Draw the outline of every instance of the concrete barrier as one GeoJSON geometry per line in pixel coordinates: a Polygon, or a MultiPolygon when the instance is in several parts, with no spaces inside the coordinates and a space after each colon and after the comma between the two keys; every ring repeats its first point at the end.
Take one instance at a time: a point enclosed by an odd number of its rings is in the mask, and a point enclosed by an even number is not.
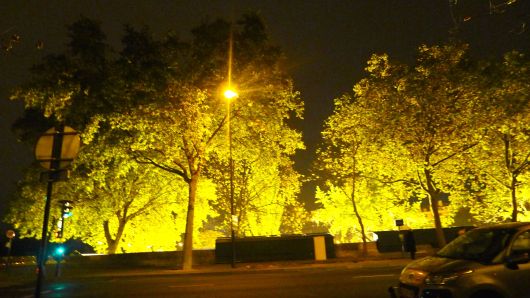
{"type": "MultiPolygon", "coordinates": [[[[137,267],[152,267],[175,268],[182,266],[182,251],[172,251],[168,252],[156,252],[134,253],[107,255],[75,256],[70,256],[66,258],[66,262],[69,266],[78,267],[76,266],[85,267],[112,268],[137,267]]],[[[215,250],[193,250],[193,265],[209,265],[215,263],[215,250]]]]}

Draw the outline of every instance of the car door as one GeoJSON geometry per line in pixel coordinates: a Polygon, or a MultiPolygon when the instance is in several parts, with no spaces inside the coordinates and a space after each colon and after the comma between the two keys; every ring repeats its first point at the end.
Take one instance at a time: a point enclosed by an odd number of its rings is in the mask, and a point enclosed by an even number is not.
{"type": "Polygon", "coordinates": [[[507,256],[507,260],[520,260],[518,263],[507,261],[502,271],[497,274],[500,283],[506,286],[506,290],[510,293],[510,297],[516,298],[530,298],[530,261],[529,257],[530,251],[530,230],[526,230],[515,235],[508,249],[507,256]]]}

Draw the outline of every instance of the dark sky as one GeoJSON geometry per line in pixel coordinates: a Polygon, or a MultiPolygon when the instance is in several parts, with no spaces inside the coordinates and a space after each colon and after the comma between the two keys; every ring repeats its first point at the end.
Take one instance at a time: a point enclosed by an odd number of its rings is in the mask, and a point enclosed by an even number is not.
{"type": "MultiPolygon", "coordinates": [[[[32,149],[18,143],[10,128],[12,123],[22,112],[21,104],[7,101],[8,90],[28,78],[28,68],[46,53],[63,51],[66,40],[66,25],[72,23],[81,15],[100,21],[110,43],[117,45],[122,32],[123,24],[138,26],[146,25],[156,33],[162,34],[169,30],[177,31],[184,39],[190,30],[204,19],[221,17],[227,19],[232,15],[236,18],[246,11],[258,11],[266,22],[272,40],[283,49],[289,60],[289,70],[306,104],[305,120],[298,125],[303,132],[308,151],[296,155],[297,166],[303,173],[314,156],[315,144],[318,140],[323,120],[331,113],[333,99],[350,90],[354,83],[362,77],[365,62],[372,53],[388,53],[399,60],[412,61],[417,45],[446,42],[452,23],[447,0],[245,0],[206,0],[130,1],[99,0],[21,1],[4,1],[0,6],[0,36],[3,40],[16,33],[22,38],[9,54],[0,54],[0,134],[2,138],[0,150],[0,216],[4,213],[5,203],[14,190],[15,182],[21,178],[22,171],[33,159],[32,149]],[[41,39],[44,43],[44,50],[35,50],[35,43],[41,39]]],[[[489,2],[485,0],[459,0],[470,4],[473,8],[463,7],[458,13],[472,15],[472,20],[466,23],[466,29],[473,42],[473,50],[484,55],[492,54],[523,40],[528,50],[528,32],[517,32],[519,17],[528,15],[528,0],[522,0],[525,4],[512,9],[508,18],[488,15],[487,7],[476,4],[489,2]],[[503,32],[497,30],[501,23],[509,26],[503,32]]],[[[307,187],[303,195],[311,195],[307,187]]]]}

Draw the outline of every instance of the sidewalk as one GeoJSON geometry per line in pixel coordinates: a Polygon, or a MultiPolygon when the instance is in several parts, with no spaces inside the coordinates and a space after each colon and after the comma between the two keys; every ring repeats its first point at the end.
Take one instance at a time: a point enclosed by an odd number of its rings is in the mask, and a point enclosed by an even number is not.
{"type": "Polygon", "coordinates": [[[349,259],[331,259],[324,261],[287,261],[267,262],[245,263],[237,263],[235,268],[231,268],[231,264],[218,264],[194,266],[193,269],[184,271],[176,268],[141,268],[104,270],[106,271],[80,273],[80,275],[90,275],[111,276],[115,274],[126,275],[151,274],[155,275],[178,274],[196,274],[215,273],[246,272],[257,271],[294,270],[308,268],[322,268],[345,267],[353,268],[356,267],[368,268],[381,267],[403,267],[412,260],[406,259],[391,259],[369,260],[350,260],[349,259]]]}
{"type": "MultiPolygon", "coordinates": [[[[271,270],[269,271],[284,270],[295,270],[313,268],[323,268],[344,267],[355,268],[398,267],[404,267],[411,259],[400,258],[378,259],[367,259],[335,258],[324,261],[314,261],[310,260],[296,261],[280,261],[274,262],[240,263],[236,264],[236,268],[231,268],[231,264],[219,264],[194,266],[192,270],[185,271],[175,268],[146,267],[134,268],[117,268],[113,269],[99,268],[91,268],[83,269],[72,267],[69,268],[67,263],[61,265],[61,275],[55,278],[55,265],[51,264],[47,265],[47,280],[56,280],[74,278],[80,278],[96,276],[111,276],[164,275],[209,274],[222,273],[238,273],[271,270]]],[[[35,267],[31,265],[24,266],[13,266],[6,272],[4,267],[0,273],[0,288],[4,288],[12,286],[31,284],[36,282],[35,267]]]]}

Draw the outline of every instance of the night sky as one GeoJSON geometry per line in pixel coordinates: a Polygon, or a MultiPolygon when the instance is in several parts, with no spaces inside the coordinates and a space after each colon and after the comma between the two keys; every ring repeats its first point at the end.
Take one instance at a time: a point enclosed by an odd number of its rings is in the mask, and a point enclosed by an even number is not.
{"type": "MultiPolygon", "coordinates": [[[[235,0],[155,1],[74,0],[54,1],[4,1],[0,6],[0,38],[5,39],[16,33],[22,40],[7,54],[0,54],[0,216],[4,214],[6,202],[14,191],[16,181],[21,178],[22,171],[33,159],[32,149],[18,143],[10,128],[13,122],[22,112],[21,104],[8,101],[9,89],[28,78],[28,68],[45,54],[63,51],[67,36],[65,27],[82,15],[100,21],[110,44],[118,46],[124,23],[136,26],[148,26],[158,36],[170,30],[177,31],[182,38],[188,38],[190,29],[206,19],[238,17],[246,11],[258,11],[268,26],[271,39],[282,48],[288,59],[288,69],[306,105],[305,120],[296,125],[303,133],[308,150],[296,155],[297,167],[302,173],[306,173],[314,154],[324,119],[331,113],[333,99],[350,90],[355,82],[362,78],[365,62],[372,53],[388,53],[394,58],[408,62],[413,60],[416,47],[421,44],[439,44],[447,41],[452,22],[447,0],[363,0],[255,0],[239,1],[235,0]],[[37,50],[35,44],[41,40],[44,46],[42,50],[37,50]]],[[[486,0],[460,0],[459,14],[473,17],[464,24],[464,36],[472,45],[472,51],[482,56],[496,55],[508,49],[518,47],[528,50],[530,42],[529,31],[520,30],[530,10],[529,1],[521,0],[500,15],[490,15],[486,0]]],[[[312,190],[310,186],[304,188],[304,200],[310,201],[312,190]]]]}

